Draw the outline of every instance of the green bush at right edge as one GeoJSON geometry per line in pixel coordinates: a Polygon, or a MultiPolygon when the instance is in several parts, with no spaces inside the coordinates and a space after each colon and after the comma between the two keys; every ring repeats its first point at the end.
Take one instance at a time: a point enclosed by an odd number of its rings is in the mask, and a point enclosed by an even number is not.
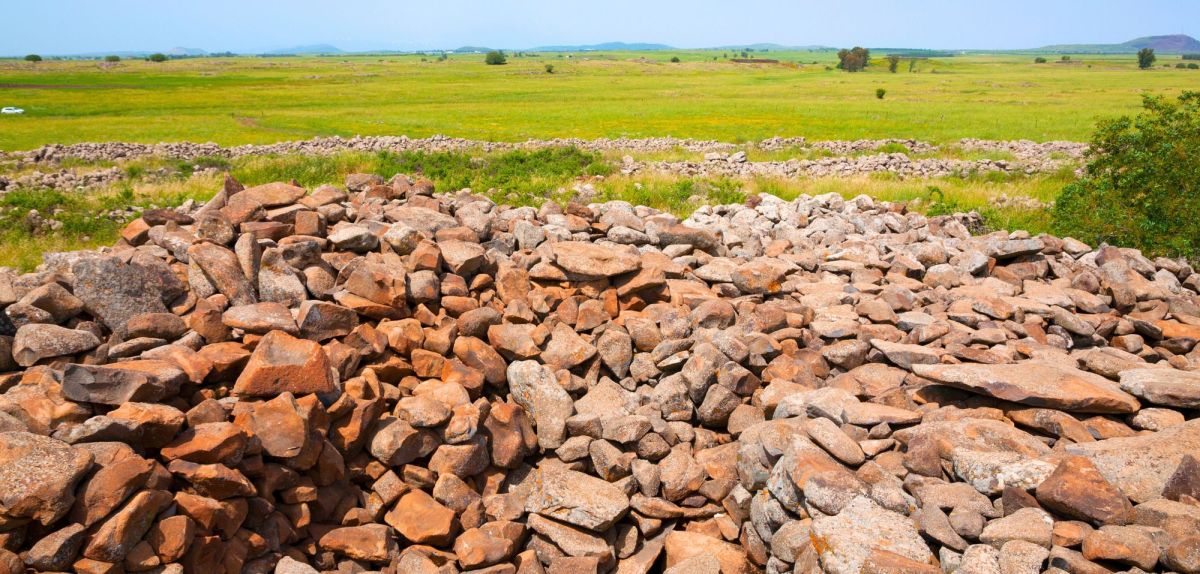
{"type": "Polygon", "coordinates": [[[1081,178],[1065,187],[1054,208],[1052,219],[1055,232],[1064,236],[1069,235],[1095,245],[1103,241],[1118,246],[1139,248],[1149,256],[1182,256],[1194,259],[1200,257],[1200,92],[1184,92],[1175,101],[1161,96],[1144,96],[1143,111],[1135,118],[1123,117],[1101,122],[1091,141],[1087,167],[1081,178]]]}

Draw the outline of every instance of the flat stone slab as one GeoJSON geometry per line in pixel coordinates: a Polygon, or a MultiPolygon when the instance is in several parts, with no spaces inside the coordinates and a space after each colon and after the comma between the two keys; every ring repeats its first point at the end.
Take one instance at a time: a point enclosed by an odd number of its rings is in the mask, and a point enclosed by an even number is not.
{"type": "Polygon", "coordinates": [[[1051,408],[1074,412],[1114,414],[1132,413],[1140,409],[1140,404],[1135,397],[1124,392],[1114,383],[1100,376],[1073,368],[1042,361],[1029,361],[1024,363],[991,365],[977,364],[935,365],[912,365],[915,374],[943,384],[1004,400],[1032,406],[1051,408]]]}
{"type": "Polygon", "coordinates": [[[1120,388],[1125,391],[1153,404],[1192,409],[1200,408],[1200,373],[1160,368],[1129,369],[1120,373],[1120,388]]]}
{"type": "Polygon", "coordinates": [[[1107,480],[1119,488],[1126,496],[1138,503],[1160,497],[1164,488],[1185,455],[1200,453],[1200,419],[1195,419],[1179,425],[1165,429],[1153,434],[1130,437],[1112,438],[1091,443],[1068,445],[1066,449],[1068,453],[1088,457],[1107,480]]]}

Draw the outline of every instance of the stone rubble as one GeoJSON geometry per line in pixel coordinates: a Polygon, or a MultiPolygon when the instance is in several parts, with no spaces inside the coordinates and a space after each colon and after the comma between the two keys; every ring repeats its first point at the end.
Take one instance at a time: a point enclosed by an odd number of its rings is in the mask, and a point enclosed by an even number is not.
{"type": "MultiPolygon", "coordinates": [[[[287,141],[271,144],[223,147],[214,143],[168,142],[145,144],[126,142],[88,142],[73,144],[49,144],[32,150],[0,152],[0,160],[13,160],[30,164],[55,163],[68,158],[91,162],[119,160],[150,156],[187,160],[203,157],[235,158],[244,156],[278,154],[300,154],[317,155],[348,151],[416,151],[433,152],[456,151],[481,151],[485,152],[572,146],[589,151],[669,152],[679,150],[696,153],[734,153],[744,146],[727,142],[666,137],[642,138],[557,138],[545,140],[532,139],[521,142],[504,142],[458,138],[442,135],[436,135],[425,138],[410,138],[406,136],[389,136],[319,137],[308,140],[287,141]]],[[[894,144],[902,145],[912,153],[921,154],[939,151],[939,146],[914,139],[875,139],[810,141],[802,137],[773,137],[751,144],[764,152],[800,148],[828,151],[836,155],[848,155],[873,151],[894,144]]],[[[1027,140],[998,141],[966,138],[957,144],[965,149],[1009,153],[1024,161],[1044,159],[1055,154],[1067,159],[1079,159],[1087,148],[1085,143],[1061,141],[1039,143],[1027,140]]]]}
{"type": "Polygon", "coordinates": [[[734,154],[709,153],[704,161],[663,161],[637,162],[627,155],[620,167],[621,173],[630,175],[648,171],[687,177],[718,177],[747,178],[764,177],[779,178],[850,177],[880,173],[889,173],[905,178],[965,177],[974,174],[993,172],[1030,175],[1035,173],[1056,171],[1062,167],[1062,162],[1046,160],[1036,163],[1011,162],[1006,160],[966,160],[931,158],[912,159],[903,153],[883,153],[871,155],[834,157],[811,160],[799,160],[748,162],[742,152],[734,154]]]}
{"type": "Polygon", "coordinates": [[[1200,275],[1183,261],[1147,258],[1132,250],[1017,232],[971,236],[969,215],[926,217],[895,204],[829,195],[786,201],[762,194],[746,205],[703,206],[687,219],[622,202],[509,208],[468,192],[436,194],[428,181],[354,174],[342,185],[308,190],[280,182],[246,189],[232,179],[209,204],[135,219],[110,249],[48,254],[33,273],[0,275],[0,573],[157,574],[559,573],[1160,572],[1200,573],[1200,275]]]}
{"type": "MultiPolygon", "coordinates": [[[[223,147],[210,143],[172,142],[149,144],[114,142],[46,145],[29,151],[0,152],[0,162],[9,161],[14,165],[36,168],[32,172],[19,175],[0,175],[0,192],[22,189],[82,190],[110,185],[127,177],[118,166],[94,170],[60,169],[46,173],[43,166],[54,166],[69,158],[89,162],[113,162],[145,157],[191,160],[203,157],[235,158],[256,155],[289,154],[321,155],[344,151],[391,152],[498,151],[573,146],[586,151],[644,153],[680,151],[705,154],[704,162],[684,161],[626,162],[620,167],[625,174],[650,171],[686,176],[766,177],[847,177],[888,171],[901,177],[948,177],[990,172],[1034,174],[1052,172],[1079,162],[1087,145],[1074,142],[999,141],[966,139],[957,144],[965,150],[1013,154],[1016,160],[963,160],[932,158],[910,159],[906,153],[870,153],[892,145],[904,146],[911,154],[936,153],[941,147],[920,140],[902,139],[808,141],[802,137],[774,137],[752,144],[754,148],[765,151],[797,149],[825,151],[835,156],[822,159],[749,162],[740,145],[718,141],[682,139],[668,137],[599,139],[562,138],[511,143],[463,139],[444,136],[414,139],[403,136],[348,137],[330,137],[263,145],[223,147]]],[[[218,168],[196,166],[193,176],[216,173],[218,168]]],[[[163,168],[149,175],[168,176],[163,168]]]]}

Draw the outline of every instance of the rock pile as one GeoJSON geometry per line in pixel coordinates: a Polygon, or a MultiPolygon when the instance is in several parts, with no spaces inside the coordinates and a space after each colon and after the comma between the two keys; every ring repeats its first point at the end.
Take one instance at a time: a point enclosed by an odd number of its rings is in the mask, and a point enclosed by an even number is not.
{"type": "Polygon", "coordinates": [[[639,162],[626,155],[621,166],[621,173],[632,174],[647,171],[687,177],[721,177],[744,178],[765,177],[788,178],[825,177],[849,177],[879,173],[889,173],[906,178],[964,177],[973,174],[993,172],[1030,175],[1035,173],[1058,170],[1062,165],[1057,162],[1043,162],[1035,165],[992,159],[969,160],[930,158],[913,159],[903,153],[884,153],[869,155],[835,157],[812,160],[761,161],[749,162],[744,152],[729,154],[711,152],[701,161],[661,161],[639,162]]]}
{"type": "Polygon", "coordinates": [[[230,180],[215,200],[192,211],[150,211],[127,226],[118,245],[101,252],[49,253],[37,273],[0,275],[6,335],[0,342],[0,572],[153,573],[616,573],[1101,572],[1125,570],[1200,572],[1200,374],[1200,276],[1185,264],[1109,247],[1094,250],[1074,240],[1000,233],[972,238],[959,217],[928,218],[867,198],[758,196],[745,206],[702,207],[688,221],[628,203],[507,208],[470,193],[435,194],[427,181],[353,174],[342,188],[271,184],[245,189],[230,180]]]}
{"type": "Polygon", "coordinates": [[[79,173],[73,170],[59,170],[51,172],[35,172],[13,176],[0,175],[0,193],[21,189],[43,189],[76,190],[109,185],[125,179],[126,175],[120,168],[112,167],[79,173]]]}
{"type": "MultiPolygon", "coordinates": [[[[588,151],[645,153],[681,151],[697,153],[717,152],[732,153],[744,147],[730,142],[663,137],[647,138],[560,138],[519,142],[500,142],[435,135],[427,138],[411,138],[404,136],[319,137],[308,140],[288,141],[272,144],[223,147],[214,143],[168,142],[145,144],[126,142],[87,142],[67,145],[52,144],[26,151],[0,152],[0,157],[26,164],[55,163],[68,158],[90,162],[123,160],[149,156],[186,160],[207,157],[235,158],[246,156],[281,154],[321,155],[345,151],[392,152],[496,151],[571,146],[588,151]]],[[[809,141],[802,137],[772,137],[750,145],[760,150],[775,151],[797,148],[825,150],[840,155],[850,155],[873,151],[894,144],[903,145],[912,153],[928,153],[938,151],[940,146],[913,139],[877,139],[809,141]]],[[[1040,143],[1025,140],[1003,141],[964,139],[958,144],[966,149],[1009,153],[1026,163],[1050,159],[1055,154],[1078,159],[1086,148],[1086,144],[1060,141],[1040,143]]]]}

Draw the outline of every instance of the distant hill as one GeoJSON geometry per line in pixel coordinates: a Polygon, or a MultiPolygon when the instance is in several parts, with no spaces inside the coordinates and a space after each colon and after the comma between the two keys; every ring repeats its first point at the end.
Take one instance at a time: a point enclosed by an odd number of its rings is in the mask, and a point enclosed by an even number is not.
{"type": "Polygon", "coordinates": [[[1187,35],[1165,35],[1161,36],[1151,36],[1139,38],[1118,44],[1067,44],[1046,46],[1035,50],[1043,52],[1113,54],[1134,53],[1143,48],[1153,48],[1156,52],[1173,54],[1184,53],[1200,53],[1200,41],[1187,35]]]}
{"type": "Polygon", "coordinates": [[[543,46],[531,49],[530,51],[541,52],[570,52],[593,51],[647,51],[670,50],[675,48],[666,44],[640,43],[608,42],[599,44],[585,45],[573,45],[543,46]]]}
{"type": "Polygon", "coordinates": [[[743,50],[766,51],[822,51],[835,50],[835,48],[819,45],[795,46],[791,46],[772,43],[757,43],[753,44],[719,46],[707,49],[716,50],[722,50],[739,51],[743,50]]]}
{"type": "Polygon", "coordinates": [[[491,48],[475,46],[465,46],[452,50],[453,53],[485,53],[493,50],[491,48]]]}
{"type": "Polygon", "coordinates": [[[333,54],[341,54],[345,52],[335,46],[327,44],[313,44],[311,45],[303,45],[269,51],[264,53],[268,55],[310,55],[333,54]]]}
{"type": "Polygon", "coordinates": [[[204,50],[195,48],[175,47],[163,52],[166,56],[202,56],[208,53],[204,50]]]}

